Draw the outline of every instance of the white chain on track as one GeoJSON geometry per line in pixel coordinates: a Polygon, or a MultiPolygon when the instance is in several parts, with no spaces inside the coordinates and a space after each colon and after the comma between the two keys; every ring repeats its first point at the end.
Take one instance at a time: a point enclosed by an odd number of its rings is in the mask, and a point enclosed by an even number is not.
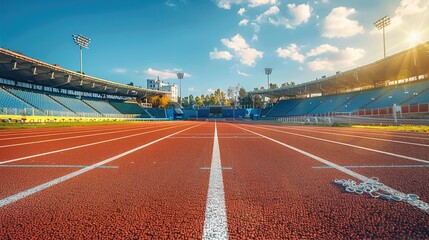
{"type": "Polygon", "coordinates": [[[377,177],[373,177],[357,185],[356,181],[349,179],[350,180],[338,179],[334,180],[334,183],[344,187],[344,190],[349,193],[354,193],[360,195],[366,193],[375,198],[379,198],[385,200],[392,200],[398,202],[402,201],[407,202],[420,202],[420,206],[417,206],[425,211],[429,210],[429,204],[419,201],[419,196],[415,194],[406,194],[402,195],[386,194],[379,192],[380,188],[383,184],[379,180],[377,177]]]}

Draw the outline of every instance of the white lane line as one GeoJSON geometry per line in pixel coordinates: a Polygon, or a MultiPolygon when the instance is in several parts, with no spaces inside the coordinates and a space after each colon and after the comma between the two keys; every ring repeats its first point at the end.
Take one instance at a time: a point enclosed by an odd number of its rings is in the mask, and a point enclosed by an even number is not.
{"type": "Polygon", "coordinates": [[[316,137],[289,132],[277,130],[276,129],[261,127],[256,126],[252,126],[252,127],[264,129],[277,132],[308,138],[317,140],[336,144],[351,147],[382,154],[410,160],[419,162],[428,163],[429,163],[429,160],[426,160],[412,157],[399,154],[392,153],[374,149],[364,147],[345,143],[335,141],[316,137]]]}
{"type": "Polygon", "coordinates": [[[197,125],[181,130],[158,139],[140,146],[117,155],[94,164],[84,168],[63,176],[50,181],[45,183],[29,189],[13,195],[0,200],[0,208],[17,201],[38,192],[53,186],[70,179],[101,166],[108,163],[130,154],[140,150],[153,144],[175,135],[188,130],[196,127],[204,123],[197,125]]]}
{"type": "MultiPolygon", "coordinates": [[[[79,133],[87,132],[85,133],[92,132],[100,132],[104,131],[104,132],[112,130],[117,130],[117,128],[113,129],[111,128],[109,129],[104,129],[88,130],[70,131],[57,132],[45,134],[35,135],[30,135],[15,137],[1,138],[1,135],[0,137],[0,141],[8,140],[12,140],[28,138],[43,137],[48,136],[63,135],[79,133]]],[[[120,129],[123,130],[132,129],[130,128],[123,128],[125,129],[120,129]]],[[[134,129],[136,128],[131,128],[134,129]]],[[[142,129],[144,129],[143,127],[142,129]]]]}
{"type": "Polygon", "coordinates": [[[222,169],[221,162],[216,121],[215,124],[214,141],[213,145],[212,160],[210,170],[209,186],[208,191],[207,197],[205,217],[203,233],[203,239],[228,239],[228,231],[226,210],[224,188],[222,173],[222,169]]]}
{"type": "MultiPolygon", "coordinates": [[[[279,141],[269,137],[238,126],[234,126],[236,127],[262,137],[266,139],[276,143],[302,154],[315,160],[325,164],[338,170],[350,176],[360,180],[363,182],[370,180],[370,178],[355,172],[344,167],[312,154],[303,150],[297,148],[279,141]]],[[[407,200],[406,202],[411,205],[429,214],[429,204],[420,200],[407,200]]],[[[379,189],[392,195],[400,196],[405,198],[408,195],[384,184],[378,188],[379,189]]]]}
{"type": "MultiPolygon", "coordinates": [[[[376,165],[358,166],[342,166],[342,167],[350,169],[351,168],[429,168],[429,165],[427,164],[423,165],[376,165]]],[[[315,166],[311,168],[318,169],[330,169],[334,167],[329,166],[315,166]]]]}
{"type": "MultiPolygon", "coordinates": [[[[73,139],[80,138],[96,136],[110,134],[123,132],[136,131],[135,127],[134,129],[120,130],[108,132],[104,132],[100,133],[83,135],[68,137],[52,139],[42,140],[38,141],[28,142],[13,144],[5,145],[1,145],[0,148],[14,147],[17,146],[30,145],[39,143],[43,143],[57,141],[73,139]]],[[[156,126],[152,127],[148,127],[151,128],[155,128],[156,126]]],[[[143,128],[143,129],[147,129],[148,128],[143,128]]],[[[141,129],[137,129],[137,130],[141,130],[141,129]]]]}
{"type": "MultiPolygon", "coordinates": [[[[0,165],[0,168],[84,168],[89,166],[83,165],[56,165],[42,164],[38,165],[34,164],[29,164],[31,165],[0,165]]],[[[96,168],[118,168],[118,166],[100,166],[96,168]]]]}
{"type": "MultiPolygon", "coordinates": [[[[331,130],[323,129],[323,131],[327,131],[331,133],[335,133],[354,134],[373,135],[380,136],[384,136],[386,137],[391,136],[397,138],[405,138],[423,140],[429,140],[429,136],[423,137],[424,133],[417,134],[413,134],[411,137],[410,135],[402,132],[395,131],[397,132],[390,132],[379,130],[379,132],[370,131],[372,132],[364,131],[358,131],[358,130],[361,130],[355,128],[357,131],[347,131],[348,130],[339,129],[331,130]],[[421,136],[422,137],[417,137],[417,136],[421,136]],[[385,134],[388,133],[389,135],[385,134]]],[[[293,127],[293,129],[305,129],[302,127],[293,127]]],[[[320,129],[319,127],[315,127],[315,129],[320,129]]],[[[290,129],[289,127],[286,128],[290,129]]]]}
{"type": "Polygon", "coordinates": [[[115,141],[128,138],[146,134],[165,130],[181,126],[182,125],[175,125],[175,126],[159,129],[141,133],[134,134],[126,136],[115,138],[87,144],[72,147],[66,148],[61,149],[43,153],[22,157],[12,159],[1,161],[0,160],[0,165],[2,164],[14,162],[37,157],[44,156],[57,153],[68,151],[85,147],[101,144],[113,141],[115,141]]]}
{"type": "MultiPolygon", "coordinates": [[[[254,137],[248,136],[250,137],[240,136],[228,136],[224,137],[217,137],[220,139],[240,139],[238,138],[243,139],[253,139],[255,138],[260,139],[260,137],[254,137]]],[[[214,137],[210,136],[212,137],[204,137],[194,136],[196,137],[192,136],[182,137],[177,136],[179,137],[173,137],[171,138],[182,139],[211,139],[214,137]]]]}
{"type": "Polygon", "coordinates": [[[369,137],[353,135],[338,133],[326,132],[318,131],[314,131],[306,129],[301,129],[303,128],[298,129],[286,128],[289,130],[304,131],[308,132],[312,132],[322,134],[334,135],[339,136],[343,136],[355,138],[367,139],[371,140],[380,141],[397,143],[402,144],[413,145],[418,146],[429,147],[429,145],[428,144],[424,144],[418,143],[408,142],[396,140],[385,139],[369,137]]]}

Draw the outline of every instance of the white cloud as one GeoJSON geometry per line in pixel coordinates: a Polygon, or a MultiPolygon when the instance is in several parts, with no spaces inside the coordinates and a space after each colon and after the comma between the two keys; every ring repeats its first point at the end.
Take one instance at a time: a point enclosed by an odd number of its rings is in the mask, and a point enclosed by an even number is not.
{"type": "Polygon", "coordinates": [[[263,13],[263,15],[269,16],[270,15],[275,15],[279,13],[280,11],[280,9],[276,6],[271,6],[268,10],[263,13]]]}
{"type": "Polygon", "coordinates": [[[252,39],[251,41],[254,42],[254,41],[258,41],[258,36],[255,34],[253,34],[252,39]]]}
{"type": "Polygon", "coordinates": [[[197,92],[197,91],[194,87],[190,87],[187,89],[189,90],[187,91],[192,93],[193,92],[197,92]]]}
{"type": "Polygon", "coordinates": [[[256,59],[264,57],[263,56],[263,52],[262,52],[250,47],[247,43],[245,39],[239,34],[236,35],[230,39],[221,39],[221,42],[227,47],[234,50],[236,55],[240,60],[241,63],[247,65],[251,66],[255,64],[256,59]]]}
{"type": "Polygon", "coordinates": [[[255,8],[256,7],[263,5],[270,4],[272,5],[277,4],[277,0],[249,0],[249,7],[255,8]]]}
{"type": "Polygon", "coordinates": [[[217,0],[215,1],[218,7],[220,8],[227,9],[227,10],[231,9],[231,5],[234,4],[240,4],[244,1],[242,0],[217,0]]]}
{"type": "Polygon", "coordinates": [[[356,66],[356,61],[362,58],[365,54],[365,50],[358,48],[352,48],[348,47],[344,49],[339,51],[335,55],[330,58],[324,57],[326,58],[318,58],[314,60],[307,63],[307,66],[313,71],[332,71],[341,68],[347,68],[356,66]]]}
{"type": "MultiPolygon", "coordinates": [[[[391,21],[391,25],[393,25],[386,29],[393,29],[399,26],[400,25],[404,24],[404,22],[409,22],[404,19],[411,15],[412,19],[410,22],[412,24],[414,23],[416,15],[427,12],[428,10],[429,5],[429,1],[425,0],[421,1],[422,0],[402,0],[399,7],[395,10],[395,16],[392,17],[391,21]]],[[[373,31],[377,30],[375,27],[373,31]]]]}
{"type": "Polygon", "coordinates": [[[230,60],[234,57],[233,56],[230,52],[226,51],[218,51],[218,49],[216,48],[214,48],[214,52],[210,52],[210,59],[221,59],[230,60]]]}
{"type": "Polygon", "coordinates": [[[265,13],[259,15],[256,19],[257,22],[262,22],[267,21],[272,24],[276,26],[283,26],[288,29],[293,29],[297,26],[307,22],[311,16],[312,9],[309,4],[303,4],[297,5],[293,4],[289,4],[287,5],[289,12],[293,19],[289,19],[283,16],[277,16],[279,12],[273,12],[277,14],[268,15],[264,15],[265,13]]]}
{"type": "Polygon", "coordinates": [[[310,5],[306,4],[301,4],[296,6],[295,4],[288,4],[287,7],[288,7],[291,14],[294,18],[294,20],[292,23],[293,26],[295,26],[299,25],[303,23],[306,23],[311,16],[311,9],[310,5]]]}
{"type": "Polygon", "coordinates": [[[169,7],[174,7],[177,5],[174,3],[170,0],[169,0],[165,2],[165,5],[169,7]]]}
{"type": "Polygon", "coordinates": [[[243,15],[246,11],[246,9],[244,8],[240,8],[238,12],[237,12],[240,16],[244,16],[243,15]]]}
{"type": "Polygon", "coordinates": [[[340,7],[336,7],[338,8],[334,8],[326,18],[324,22],[324,31],[323,36],[330,38],[344,38],[353,36],[360,33],[364,33],[363,27],[359,25],[358,21],[351,20],[347,17],[357,12],[352,8],[340,7]]]}
{"type": "Polygon", "coordinates": [[[254,29],[254,32],[257,33],[260,31],[260,26],[259,25],[255,23],[251,23],[251,25],[254,29]]]}
{"type": "Polygon", "coordinates": [[[216,91],[210,88],[208,90],[207,88],[207,93],[214,93],[216,91]]]}
{"type": "Polygon", "coordinates": [[[248,19],[244,19],[239,22],[239,26],[246,26],[248,24],[249,20],[248,19]]]}
{"type": "Polygon", "coordinates": [[[237,70],[237,73],[242,76],[249,77],[253,76],[252,75],[242,72],[239,70],[237,70]]]}
{"type": "Polygon", "coordinates": [[[319,58],[315,60],[307,63],[307,66],[311,69],[309,70],[316,71],[330,71],[334,70],[334,62],[330,61],[329,60],[325,58],[326,59],[319,59],[319,58]]]}
{"type": "Polygon", "coordinates": [[[299,53],[299,48],[295,43],[291,43],[287,48],[278,48],[276,52],[277,52],[278,56],[282,58],[289,58],[293,60],[298,62],[303,63],[305,59],[305,56],[299,53]]]}
{"type": "Polygon", "coordinates": [[[127,72],[127,69],[123,68],[114,68],[111,70],[115,73],[120,73],[118,74],[125,73],[127,72]]]}
{"type": "Polygon", "coordinates": [[[332,46],[328,44],[323,44],[315,48],[310,50],[311,51],[307,53],[307,56],[311,57],[312,56],[316,56],[327,52],[331,52],[335,53],[340,51],[339,50],[337,47],[332,46]]]}
{"type": "MultiPolygon", "coordinates": [[[[144,71],[144,73],[149,76],[157,78],[158,77],[161,79],[177,79],[177,73],[173,72],[169,70],[163,70],[163,71],[150,68],[144,71]]],[[[184,77],[191,77],[191,75],[187,73],[184,73],[184,77]]]]}
{"type": "Polygon", "coordinates": [[[428,9],[429,3],[429,1],[425,0],[424,1],[418,0],[402,0],[399,7],[395,10],[395,14],[396,16],[400,16],[411,15],[419,13],[424,12],[428,9]]]}
{"type": "Polygon", "coordinates": [[[240,62],[243,64],[250,66],[252,66],[254,65],[257,58],[262,58],[264,53],[253,48],[244,48],[237,52],[238,57],[240,58],[240,62]]]}
{"type": "Polygon", "coordinates": [[[343,50],[340,51],[339,55],[338,64],[344,67],[351,67],[356,65],[356,61],[362,58],[365,54],[366,53],[364,49],[358,48],[352,48],[348,47],[343,50]]]}
{"type": "Polygon", "coordinates": [[[249,48],[249,46],[246,42],[246,40],[239,34],[236,35],[230,39],[221,39],[221,42],[227,47],[232,49],[236,51],[238,51],[242,49],[249,48]]]}
{"type": "Polygon", "coordinates": [[[271,6],[270,8],[258,16],[256,18],[256,22],[261,23],[268,20],[267,19],[267,18],[272,15],[277,15],[280,11],[280,9],[276,6],[271,6]]]}

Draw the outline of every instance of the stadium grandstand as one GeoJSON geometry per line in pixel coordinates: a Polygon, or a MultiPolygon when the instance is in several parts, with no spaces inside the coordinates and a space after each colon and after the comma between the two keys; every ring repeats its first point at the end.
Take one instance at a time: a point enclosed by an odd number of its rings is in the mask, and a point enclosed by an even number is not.
{"type": "Polygon", "coordinates": [[[402,116],[404,122],[415,122],[428,124],[427,119],[429,115],[429,42],[425,42],[414,47],[372,63],[330,76],[324,76],[318,79],[297,85],[273,89],[256,91],[252,94],[258,94],[270,98],[273,104],[261,109],[261,117],[266,119],[288,121],[292,118],[309,120],[316,117],[327,116],[337,120],[334,116],[348,116],[348,120],[353,119],[359,121],[366,118],[370,123],[372,119],[395,119],[397,114],[402,116]],[[426,119],[426,121],[410,120],[406,119],[426,119]]]}
{"type": "Polygon", "coordinates": [[[272,103],[261,109],[234,109],[222,106],[209,106],[198,109],[185,109],[179,104],[173,103],[169,109],[152,108],[147,102],[148,98],[156,95],[160,96],[169,92],[126,85],[90,76],[62,68],[58,65],[46,63],[12,51],[0,48],[0,113],[3,119],[16,119],[20,117],[24,119],[46,119],[50,121],[58,118],[79,119],[152,120],[227,118],[244,118],[289,121],[294,118],[303,121],[311,121],[317,118],[324,119],[329,116],[329,121],[356,121],[371,122],[375,119],[386,119],[390,122],[398,116],[401,122],[409,119],[420,119],[409,121],[426,124],[425,120],[429,114],[429,41],[370,64],[304,83],[275,89],[263,90],[252,92],[270,98],[272,103]]]}
{"type": "Polygon", "coordinates": [[[92,119],[139,120],[164,120],[168,118],[165,109],[152,109],[146,100],[151,96],[168,94],[168,92],[121,84],[87,75],[65,69],[56,64],[49,64],[12,51],[0,48],[0,114],[3,119],[16,119],[21,116],[26,116],[22,119],[35,119],[41,121],[67,117],[70,120],[92,119]]]}

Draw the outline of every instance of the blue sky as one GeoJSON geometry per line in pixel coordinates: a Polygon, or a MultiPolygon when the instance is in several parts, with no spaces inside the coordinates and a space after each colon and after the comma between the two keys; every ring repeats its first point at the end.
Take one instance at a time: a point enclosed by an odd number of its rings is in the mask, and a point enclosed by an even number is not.
{"type": "Polygon", "coordinates": [[[429,29],[423,24],[429,22],[429,0],[328,0],[306,1],[264,0],[130,0],[123,1],[93,0],[58,0],[18,1],[0,0],[0,46],[49,63],[57,63],[68,69],[79,71],[79,49],[72,40],[72,34],[82,34],[92,39],[89,49],[84,51],[83,69],[86,74],[125,84],[130,82],[146,87],[146,79],[159,77],[166,82],[177,83],[176,74],[179,70],[186,74],[182,82],[183,96],[207,94],[218,88],[224,91],[229,87],[239,84],[247,90],[267,85],[264,67],[273,67],[270,81],[279,85],[286,82],[302,83],[376,61],[383,57],[382,33],[372,25],[375,21],[387,14],[391,19],[391,25],[386,28],[386,42],[387,56],[408,48],[416,43],[429,41],[429,29]],[[415,36],[413,44],[409,40],[410,36],[415,36]]]}

